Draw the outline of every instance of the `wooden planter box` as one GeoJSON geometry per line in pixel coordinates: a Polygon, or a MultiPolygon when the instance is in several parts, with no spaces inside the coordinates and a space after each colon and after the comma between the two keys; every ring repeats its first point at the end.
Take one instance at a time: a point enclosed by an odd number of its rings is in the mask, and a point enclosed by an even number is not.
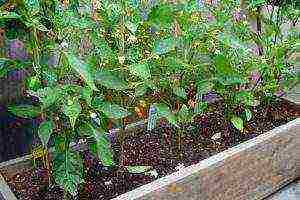
{"type": "MultiPolygon", "coordinates": [[[[142,200],[147,199],[151,200],[164,199],[172,199],[188,200],[193,199],[202,200],[233,200],[237,199],[242,200],[254,200],[262,199],[271,194],[283,186],[300,177],[300,169],[299,160],[300,150],[299,146],[300,138],[300,118],[299,118],[259,136],[199,162],[198,164],[187,167],[160,179],[154,181],[122,195],[118,196],[115,200],[120,199],[129,200],[138,199],[142,200]]],[[[17,171],[23,168],[32,168],[30,155],[6,162],[0,164],[0,171],[4,174],[9,174],[17,171]]],[[[15,200],[17,199],[8,186],[4,179],[0,173],[0,200],[15,200]]]]}

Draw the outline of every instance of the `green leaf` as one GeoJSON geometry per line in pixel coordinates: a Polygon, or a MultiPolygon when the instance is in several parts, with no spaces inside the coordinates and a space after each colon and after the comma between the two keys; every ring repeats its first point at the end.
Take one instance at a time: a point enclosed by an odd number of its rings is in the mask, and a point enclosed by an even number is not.
{"type": "Polygon", "coordinates": [[[113,72],[106,70],[103,69],[97,72],[96,73],[96,81],[100,84],[110,89],[123,90],[125,90],[129,88],[128,85],[129,84],[122,79],[114,72],[113,72]]]}
{"type": "Polygon", "coordinates": [[[63,112],[69,119],[72,127],[74,128],[76,121],[78,117],[81,112],[81,106],[79,102],[78,98],[68,98],[66,102],[63,106],[63,112]]]}
{"type": "Polygon", "coordinates": [[[145,94],[146,94],[148,87],[144,84],[140,85],[139,85],[135,87],[135,97],[139,97],[144,95],[145,94]]]}
{"type": "Polygon", "coordinates": [[[175,87],[177,86],[173,87],[173,93],[179,97],[184,98],[182,99],[187,99],[187,96],[184,88],[180,87],[175,87]]]}
{"type": "Polygon", "coordinates": [[[157,110],[157,113],[159,118],[166,118],[169,122],[170,123],[176,126],[177,126],[177,119],[175,115],[174,115],[166,104],[161,103],[158,103],[154,104],[154,105],[157,110]]]}
{"type": "Polygon", "coordinates": [[[89,87],[93,90],[98,91],[98,90],[95,85],[94,80],[94,76],[91,67],[83,61],[79,59],[74,55],[70,53],[66,53],[66,56],[70,66],[83,78],[89,87]]]}
{"type": "Polygon", "coordinates": [[[52,120],[48,120],[50,121],[45,121],[40,124],[38,131],[39,138],[40,138],[44,146],[47,147],[47,144],[53,131],[55,125],[54,124],[52,120]]]}
{"type": "Polygon", "coordinates": [[[5,19],[19,19],[20,17],[21,16],[14,12],[1,11],[0,14],[0,20],[5,19]]]}
{"type": "Polygon", "coordinates": [[[233,69],[228,58],[223,54],[219,53],[221,54],[216,55],[214,58],[214,63],[216,67],[216,71],[218,75],[223,77],[223,76],[227,77],[225,76],[232,75],[233,73],[233,69]]]}
{"type": "Polygon", "coordinates": [[[95,108],[100,111],[104,113],[104,114],[110,118],[115,119],[121,119],[126,117],[130,115],[131,113],[124,108],[120,107],[119,105],[113,104],[109,102],[103,102],[95,106],[95,108]]]}
{"type": "Polygon", "coordinates": [[[83,134],[91,136],[95,139],[96,143],[91,145],[90,147],[93,153],[97,155],[101,161],[104,166],[111,166],[115,164],[113,159],[113,155],[110,142],[106,134],[103,130],[99,129],[95,129],[92,125],[85,123],[80,128],[80,130],[86,132],[83,134]]]}
{"type": "Polygon", "coordinates": [[[30,78],[26,79],[26,88],[28,88],[30,90],[36,91],[37,89],[41,87],[41,82],[39,78],[37,77],[39,76],[31,76],[33,77],[28,77],[30,78]]]}
{"type": "Polygon", "coordinates": [[[236,94],[236,99],[238,102],[239,103],[241,102],[248,106],[254,106],[255,104],[255,99],[251,91],[241,91],[236,94]]]}
{"type": "Polygon", "coordinates": [[[223,76],[219,77],[218,80],[221,84],[226,85],[224,86],[233,85],[244,84],[248,82],[246,78],[241,75],[240,75],[234,74],[236,75],[231,75],[223,76]]]}
{"type": "Polygon", "coordinates": [[[191,120],[192,118],[192,113],[191,115],[190,111],[186,105],[184,104],[181,108],[178,113],[178,117],[180,121],[185,123],[191,120]]]}
{"type": "Polygon", "coordinates": [[[81,98],[85,100],[87,104],[91,106],[93,91],[89,88],[85,87],[81,89],[81,98]]]}
{"type": "Polygon", "coordinates": [[[129,173],[144,173],[150,170],[151,168],[152,170],[152,166],[127,166],[126,169],[127,169],[129,173]]]}
{"type": "Polygon", "coordinates": [[[252,114],[251,110],[247,109],[245,109],[245,112],[246,120],[249,121],[252,119],[252,114]]]}
{"type": "Polygon", "coordinates": [[[202,114],[205,110],[206,108],[207,110],[208,104],[209,103],[205,102],[199,101],[201,102],[197,102],[194,109],[194,114],[198,115],[196,114],[202,114]]]}
{"type": "Polygon", "coordinates": [[[167,53],[173,50],[174,50],[177,45],[177,40],[174,38],[168,38],[166,39],[160,40],[155,42],[154,49],[154,53],[158,55],[162,55],[167,53]]]}
{"type": "Polygon", "coordinates": [[[212,82],[208,81],[201,81],[197,82],[197,92],[199,95],[203,95],[209,93],[207,92],[211,92],[214,86],[214,84],[212,82]]]}
{"type": "Polygon", "coordinates": [[[78,152],[74,152],[69,149],[70,150],[66,149],[63,153],[56,152],[54,153],[53,170],[53,174],[55,182],[62,188],[67,192],[69,192],[73,197],[77,195],[78,194],[78,190],[77,190],[80,184],[84,182],[83,175],[83,162],[78,152]]]}
{"type": "Polygon", "coordinates": [[[39,11],[40,7],[39,0],[24,0],[25,5],[31,15],[31,16],[36,15],[39,11]]]}
{"type": "Polygon", "coordinates": [[[231,123],[232,123],[234,127],[241,131],[243,131],[244,125],[243,126],[243,121],[240,117],[234,116],[231,118],[231,123]]]}
{"type": "Polygon", "coordinates": [[[39,98],[43,105],[43,108],[47,108],[59,101],[63,96],[62,90],[58,87],[53,88],[49,87],[45,87],[45,88],[37,90],[37,92],[31,91],[29,91],[29,94],[35,96],[39,98]]]}
{"type": "Polygon", "coordinates": [[[256,8],[256,7],[264,5],[267,1],[265,0],[249,0],[248,7],[251,8],[256,8]]]}
{"type": "Polygon", "coordinates": [[[129,69],[130,73],[134,75],[143,79],[149,79],[151,76],[149,65],[146,63],[142,64],[134,64],[129,66],[129,69]]]}
{"type": "Polygon", "coordinates": [[[29,105],[19,105],[17,106],[9,106],[8,108],[9,112],[10,112],[19,117],[26,118],[34,118],[40,115],[41,114],[41,110],[40,107],[29,105]]]}
{"type": "Polygon", "coordinates": [[[228,46],[232,49],[235,49],[239,53],[246,56],[246,55],[250,53],[250,51],[248,47],[243,42],[233,35],[222,32],[222,33],[219,34],[219,40],[224,44],[228,46]]]}
{"type": "Polygon", "coordinates": [[[138,24],[136,24],[130,21],[126,21],[125,24],[126,28],[132,32],[133,34],[137,31],[138,27],[138,24]]]}

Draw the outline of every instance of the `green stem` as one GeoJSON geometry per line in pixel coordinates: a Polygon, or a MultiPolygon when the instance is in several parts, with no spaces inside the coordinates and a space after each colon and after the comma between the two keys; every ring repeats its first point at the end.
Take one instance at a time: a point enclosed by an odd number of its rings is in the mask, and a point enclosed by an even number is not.
{"type": "Polygon", "coordinates": [[[40,54],[39,49],[40,49],[39,45],[39,41],[37,33],[37,29],[35,28],[33,28],[33,39],[34,43],[33,54],[34,61],[33,66],[33,68],[37,75],[40,76],[41,72],[40,59],[40,54]]]}

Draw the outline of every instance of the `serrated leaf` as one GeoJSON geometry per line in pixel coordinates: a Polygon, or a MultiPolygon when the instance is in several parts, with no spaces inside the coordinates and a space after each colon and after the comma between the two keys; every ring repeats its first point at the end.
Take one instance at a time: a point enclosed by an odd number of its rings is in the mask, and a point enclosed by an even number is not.
{"type": "Polygon", "coordinates": [[[114,119],[121,119],[126,117],[130,115],[131,113],[124,108],[118,105],[110,103],[111,102],[102,102],[101,104],[95,105],[95,108],[100,111],[104,113],[107,117],[114,119]]]}
{"type": "Polygon", "coordinates": [[[40,107],[29,105],[18,105],[16,106],[9,106],[8,108],[9,112],[10,112],[19,117],[26,118],[34,118],[40,115],[41,113],[42,112],[40,107]]]}
{"type": "Polygon", "coordinates": [[[69,118],[71,126],[74,128],[76,121],[78,117],[81,112],[81,106],[77,98],[68,98],[64,105],[63,106],[63,113],[69,118]]]}
{"type": "Polygon", "coordinates": [[[143,79],[147,79],[151,77],[150,69],[148,64],[146,63],[142,64],[134,64],[129,66],[129,69],[130,73],[134,75],[143,79]]]}
{"type": "Polygon", "coordinates": [[[97,72],[96,73],[96,81],[100,84],[110,89],[123,90],[125,90],[129,88],[128,85],[129,84],[122,79],[114,72],[113,72],[106,70],[103,69],[97,72]]]}
{"type": "Polygon", "coordinates": [[[241,131],[243,131],[244,127],[243,121],[240,117],[234,116],[231,118],[231,123],[232,123],[234,127],[241,131]]]}
{"type": "Polygon", "coordinates": [[[110,142],[106,134],[103,130],[99,129],[95,129],[92,125],[88,124],[83,124],[80,128],[80,130],[86,132],[83,134],[91,136],[95,139],[96,143],[90,146],[93,153],[97,155],[101,161],[104,166],[111,166],[115,164],[113,159],[113,155],[110,142]]]}
{"type": "Polygon", "coordinates": [[[50,121],[45,121],[40,124],[38,131],[39,138],[40,138],[44,146],[47,147],[47,144],[53,131],[53,129],[55,126],[52,120],[48,120],[50,121]]]}
{"type": "Polygon", "coordinates": [[[187,99],[187,96],[184,88],[180,87],[175,87],[177,86],[173,87],[173,89],[172,89],[174,94],[179,97],[184,98],[182,99],[187,99]]]}
{"type": "Polygon", "coordinates": [[[54,159],[53,174],[55,182],[62,188],[67,192],[69,192],[72,196],[76,196],[78,192],[77,188],[80,184],[84,182],[83,175],[83,162],[78,152],[74,152],[70,150],[66,150],[62,153],[58,152],[54,153],[54,159]]]}
{"type": "Polygon", "coordinates": [[[152,166],[127,166],[126,169],[127,169],[129,173],[144,173],[150,170],[151,168],[152,170],[152,166]]]}
{"type": "Polygon", "coordinates": [[[158,55],[162,55],[167,53],[173,50],[174,50],[177,45],[177,40],[174,38],[168,38],[166,39],[160,40],[155,42],[154,49],[154,53],[158,55]]]}
{"type": "Polygon", "coordinates": [[[77,58],[74,54],[68,53],[66,53],[66,56],[70,66],[83,78],[89,87],[93,90],[98,91],[97,87],[95,85],[94,81],[94,77],[91,66],[90,66],[83,61],[77,58]]]}

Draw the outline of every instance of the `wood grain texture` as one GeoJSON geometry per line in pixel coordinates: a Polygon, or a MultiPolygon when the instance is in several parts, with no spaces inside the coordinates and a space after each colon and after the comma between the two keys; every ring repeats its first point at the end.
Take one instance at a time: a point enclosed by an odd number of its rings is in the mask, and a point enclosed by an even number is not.
{"type": "Polygon", "coordinates": [[[299,200],[300,198],[300,179],[296,181],[281,189],[274,194],[264,200],[299,200]]]}
{"type": "Polygon", "coordinates": [[[0,200],[17,200],[17,199],[10,189],[8,185],[6,183],[4,179],[0,173],[0,200]]]}
{"type": "Polygon", "coordinates": [[[157,180],[120,196],[114,199],[124,199],[155,200],[159,199],[166,200],[247,200],[257,200],[262,199],[300,176],[300,118],[291,122],[230,149],[202,161],[195,165],[187,167],[170,175],[157,180]]]}

